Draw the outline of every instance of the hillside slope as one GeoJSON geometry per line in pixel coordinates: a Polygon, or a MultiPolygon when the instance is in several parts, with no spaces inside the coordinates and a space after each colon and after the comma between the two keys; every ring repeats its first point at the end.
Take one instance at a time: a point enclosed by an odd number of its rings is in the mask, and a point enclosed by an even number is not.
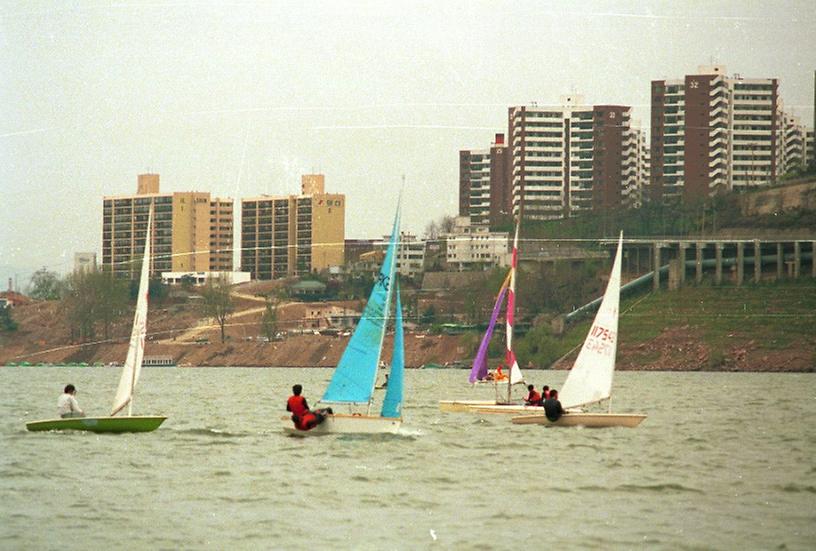
{"type": "MultiPolygon", "coordinates": [[[[687,287],[674,292],[662,291],[623,300],[619,332],[618,370],[671,370],[816,371],[816,280],[812,279],[738,287],[687,287]]],[[[218,327],[200,317],[192,304],[179,304],[151,309],[148,326],[150,334],[146,352],[147,356],[172,355],[179,364],[197,366],[335,366],[349,337],[317,335],[298,335],[271,342],[258,342],[261,315],[257,301],[239,299],[235,317],[227,323],[228,342],[221,344],[218,327]]],[[[114,326],[111,340],[95,343],[72,343],[56,302],[39,302],[16,308],[13,315],[21,327],[17,332],[0,336],[0,363],[122,362],[126,355],[131,319],[127,314],[114,326]]],[[[517,340],[516,352],[523,367],[570,368],[591,321],[586,320],[571,327],[563,337],[552,337],[549,327],[543,324],[517,340]]],[[[406,337],[406,363],[414,368],[426,363],[470,362],[480,335],[472,334],[457,336],[408,333],[406,337]]],[[[293,303],[281,308],[279,318],[284,326],[296,326],[309,308],[325,306],[293,303]]],[[[337,303],[354,311],[359,303],[337,303]]]]}

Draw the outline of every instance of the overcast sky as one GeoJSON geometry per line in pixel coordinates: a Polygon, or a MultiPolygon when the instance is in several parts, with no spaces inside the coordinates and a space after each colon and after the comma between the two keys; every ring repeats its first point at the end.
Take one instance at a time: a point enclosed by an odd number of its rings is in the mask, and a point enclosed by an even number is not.
{"type": "Polygon", "coordinates": [[[147,2],[25,2],[0,2],[0,289],[15,272],[24,286],[33,271],[42,266],[61,272],[71,269],[74,251],[101,251],[102,196],[135,193],[137,173],[159,172],[163,192],[198,190],[233,198],[299,192],[301,173],[324,172],[328,191],[347,194],[346,238],[376,237],[388,232],[403,174],[406,180],[403,228],[420,234],[430,220],[457,212],[458,150],[487,147],[495,132],[506,132],[507,106],[531,103],[556,104],[563,93],[582,93],[586,102],[634,105],[636,116],[648,127],[650,80],[681,77],[713,61],[744,77],[780,77],[783,103],[813,125],[813,74],[816,67],[816,2],[497,2],[240,2],[151,1],[147,2]]]}

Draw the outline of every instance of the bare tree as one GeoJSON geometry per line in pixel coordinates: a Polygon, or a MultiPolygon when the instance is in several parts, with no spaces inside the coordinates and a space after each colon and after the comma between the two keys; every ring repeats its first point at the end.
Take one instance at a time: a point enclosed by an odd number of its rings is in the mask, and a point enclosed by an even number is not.
{"type": "Polygon", "coordinates": [[[439,226],[440,233],[451,233],[455,226],[455,217],[450,215],[444,215],[440,220],[438,224],[439,226]]]}
{"type": "Polygon", "coordinates": [[[266,299],[265,310],[261,319],[263,333],[269,341],[274,337],[277,330],[278,322],[278,317],[277,312],[280,302],[278,297],[267,296],[266,299]]]}
{"type": "Polygon", "coordinates": [[[234,310],[234,303],[230,292],[231,286],[223,275],[216,278],[209,277],[201,292],[202,296],[202,311],[205,315],[216,319],[220,327],[221,333],[221,343],[225,342],[225,325],[228,318],[234,310]]]}
{"type": "Polygon", "coordinates": [[[455,217],[450,215],[444,215],[437,221],[432,221],[427,224],[425,228],[425,238],[432,240],[438,239],[443,234],[452,232],[455,226],[455,217]]]}
{"type": "Polygon", "coordinates": [[[439,227],[435,221],[431,221],[426,225],[425,232],[425,238],[431,240],[436,240],[439,236],[439,227]]]}
{"type": "Polygon", "coordinates": [[[97,323],[102,322],[103,332],[106,339],[110,338],[110,329],[113,322],[125,313],[128,303],[128,292],[127,283],[114,277],[110,272],[94,269],[75,272],[67,276],[63,288],[61,308],[69,324],[72,338],[89,339],[95,336],[97,323]]]}

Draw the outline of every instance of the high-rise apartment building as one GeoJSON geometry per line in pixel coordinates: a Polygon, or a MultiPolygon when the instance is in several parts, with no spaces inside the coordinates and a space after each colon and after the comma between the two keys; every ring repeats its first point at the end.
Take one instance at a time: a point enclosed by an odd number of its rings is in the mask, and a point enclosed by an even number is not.
{"type": "Polygon", "coordinates": [[[650,193],[655,200],[691,200],[704,197],[723,191],[744,189],[774,182],[782,173],[783,143],[782,112],[777,78],[746,79],[739,76],[727,77],[724,66],[700,66],[697,74],[687,75],[681,80],[656,80],[651,82],[651,172],[650,193]]]}
{"type": "Polygon", "coordinates": [[[650,159],[650,145],[646,134],[642,129],[639,122],[633,124],[631,131],[633,134],[633,138],[637,143],[637,174],[636,176],[637,184],[633,190],[630,190],[625,201],[629,207],[639,208],[643,204],[644,200],[643,194],[648,187],[650,179],[651,162],[650,159]]]}
{"type": "Polygon", "coordinates": [[[138,176],[137,195],[103,197],[103,236],[102,265],[111,269],[118,276],[133,278],[137,276],[143,250],[150,205],[154,205],[154,220],[152,238],[151,275],[158,275],[164,272],[217,272],[232,271],[233,217],[231,199],[210,198],[209,192],[185,192],[159,193],[159,174],[143,174],[138,176]]]}
{"type": "Polygon", "coordinates": [[[512,207],[512,189],[510,177],[509,149],[504,140],[504,134],[496,133],[494,142],[488,150],[460,150],[459,193],[459,216],[469,216],[473,224],[487,224],[494,226],[502,223],[509,217],[512,207]]]}
{"type": "Polygon", "coordinates": [[[782,112],[782,123],[780,126],[780,134],[779,139],[782,145],[779,149],[780,153],[778,163],[781,168],[780,175],[793,171],[802,170],[807,167],[807,129],[800,123],[798,118],[786,112],[782,112]]]}
{"type": "Polygon", "coordinates": [[[516,214],[522,202],[525,218],[544,220],[564,218],[580,213],[629,206],[637,196],[640,130],[631,126],[631,107],[618,105],[583,106],[579,95],[564,96],[560,106],[515,106],[509,108],[509,143],[511,159],[512,207],[516,214]]]}
{"type": "Polygon", "coordinates": [[[302,195],[278,196],[265,196],[242,199],[241,265],[243,271],[250,272],[253,279],[271,279],[320,271],[344,264],[345,212],[345,196],[341,194],[326,194],[324,187],[324,175],[303,175],[301,185],[302,195]]]}

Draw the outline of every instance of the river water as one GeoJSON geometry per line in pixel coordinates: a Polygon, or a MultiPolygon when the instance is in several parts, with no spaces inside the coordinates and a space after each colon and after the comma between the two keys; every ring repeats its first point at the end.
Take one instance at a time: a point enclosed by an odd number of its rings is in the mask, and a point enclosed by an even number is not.
{"type": "MultiPolygon", "coordinates": [[[[77,399],[88,414],[106,415],[117,383],[118,370],[107,368],[0,367],[0,549],[254,549],[316,547],[335,549],[506,549],[558,547],[564,549],[811,549],[816,547],[816,374],[618,373],[615,381],[614,410],[646,412],[649,416],[638,429],[561,429],[513,425],[503,416],[439,413],[437,399],[491,397],[491,388],[468,388],[465,370],[408,370],[403,432],[399,436],[295,438],[282,435],[279,419],[292,383],[302,382],[307,398],[316,399],[327,385],[330,369],[150,368],[143,370],[133,413],[166,415],[170,418],[154,434],[26,433],[23,422],[52,417],[62,386],[70,382],[78,387],[77,399]]],[[[565,372],[533,371],[525,374],[537,385],[561,386],[565,372]]]]}

